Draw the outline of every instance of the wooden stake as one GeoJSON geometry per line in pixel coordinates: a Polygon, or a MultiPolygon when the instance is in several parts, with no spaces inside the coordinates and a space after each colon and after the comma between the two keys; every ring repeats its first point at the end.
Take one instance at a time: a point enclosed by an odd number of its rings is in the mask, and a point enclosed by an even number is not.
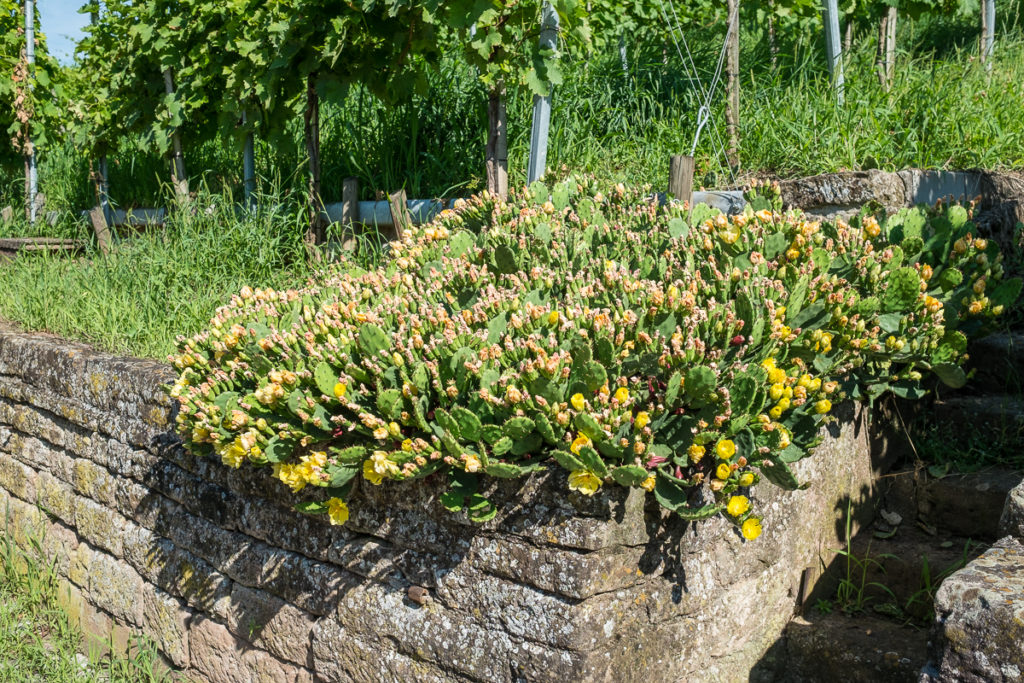
{"type": "Polygon", "coordinates": [[[672,155],[670,159],[668,193],[678,201],[685,202],[688,208],[692,208],[692,193],[694,170],[694,157],[685,155],[672,155]]]}
{"type": "Polygon", "coordinates": [[[89,211],[89,215],[101,252],[105,255],[109,254],[111,238],[109,227],[102,207],[97,206],[89,211]]]}
{"type": "Polygon", "coordinates": [[[894,76],[896,51],[897,29],[897,7],[889,7],[886,28],[887,37],[886,44],[886,76],[887,88],[891,87],[894,76]]]}
{"type": "Polygon", "coordinates": [[[503,83],[498,83],[490,90],[488,105],[488,113],[489,129],[486,160],[487,182],[488,191],[503,198],[508,196],[507,124],[505,102],[505,91],[503,83]]]}
{"type": "Polygon", "coordinates": [[[389,200],[391,215],[394,226],[397,240],[402,240],[406,229],[412,226],[412,219],[408,209],[406,193],[403,188],[389,195],[389,200]]]}
{"type": "Polygon", "coordinates": [[[739,135],[738,131],[740,87],[739,76],[739,16],[740,0],[727,0],[728,15],[731,28],[728,38],[726,68],[728,97],[726,111],[726,124],[728,139],[728,148],[727,152],[728,162],[734,170],[739,168],[739,135]]]}
{"type": "MultiPolygon", "coordinates": [[[[184,164],[181,137],[179,132],[176,128],[172,133],[172,147],[173,151],[172,164],[172,183],[174,187],[176,197],[180,200],[188,197],[189,191],[188,183],[184,164]]],[[[174,95],[174,89],[171,69],[164,69],[163,74],[166,95],[174,95]]]]}

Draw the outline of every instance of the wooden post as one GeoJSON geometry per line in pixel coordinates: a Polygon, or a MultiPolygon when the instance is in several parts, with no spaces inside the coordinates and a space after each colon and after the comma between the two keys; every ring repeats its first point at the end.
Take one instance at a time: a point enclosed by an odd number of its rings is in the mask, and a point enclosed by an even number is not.
{"type": "Polygon", "coordinates": [[[726,124],[728,140],[728,148],[727,152],[728,162],[734,170],[739,168],[739,100],[740,96],[739,67],[739,18],[740,0],[727,0],[728,16],[727,57],[726,64],[728,96],[726,110],[726,124]]]}
{"type": "Polygon", "coordinates": [[[319,100],[316,88],[316,74],[310,74],[307,79],[307,99],[304,120],[304,133],[309,167],[309,190],[310,212],[309,223],[305,237],[307,249],[314,260],[320,260],[319,250],[314,248],[324,242],[324,229],[322,217],[323,205],[321,193],[320,142],[319,117],[319,100]]]}
{"type": "MultiPolygon", "coordinates": [[[[254,195],[255,191],[255,165],[254,134],[250,131],[246,135],[243,153],[243,188],[245,204],[249,207],[255,207],[254,195]]],[[[243,125],[247,124],[247,116],[243,111],[242,118],[243,125]]]]}
{"type": "MultiPolygon", "coordinates": [[[[527,178],[528,184],[538,180],[545,175],[551,110],[551,99],[550,90],[547,96],[535,95],[527,178]]],[[[549,2],[543,4],[541,29],[539,42],[540,50],[557,50],[557,45],[559,22],[557,13],[549,2]]]]}
{"type": "Polygon", "coordinates": [[[101,206],[97,206],[89,211],[89,215],[97,240],[101,252],[105,255],[109,254],[111,238],[108,222],[101,206]]]}
{"type": "Polygon", "coordinates": [[[886,43],[885,54],[886,76],[886,88],[890,88],[894,77],[896,52],[897,28],[897,7],[889,7],[886,25],[886,43]]]}
{"type": "MultiPolygon", "coordinates": [[[[172,168],[172,182],[176,196],[179,200],[187,198],[189,193],[188,181],[185,170],[180,132],[176,129],[171,134],[173,151],[172,168]]],[[[166,94],[174,95],[174,88],[171,69],[164,69],[163,76],[166,94]]]]}
{"type": "Polygon", "coordinates": [[[995,0],[981,0],[982,27],[981,42],[981,56],[982,62],[986,64],[986,69],[991,71],[991,59],[994,48],[995,18],[995,0]]]}
{"type": "MultiPolygon", "coordinates": [[[[34,144],[30,136],[31,130],[30,125],[26,123],[25,157],[26,209],[26,215],[30,224],[34,224],[37,214],[37,208],[36,195],[38,191],[38,177],[34,144]]],[[[25,0],[24,6],[25,16],[25,50],[27,69],[27,86],[30,91],[33,87],[35,55],[34,18],[34,0],[25,0]]]]}
{"type": "Polygon", "coordinates": [[[356,245],[355,238],[355,225],[360,221],[359,196],[359,182],[357,178],[350,177],[343,180],[342,193],[342,212],[341,216],[342,232],[342,249],[349,250],[354,249],[356,245]]]}
{"type": "Polygon", "coordinates": [[[403,239],[405,230],[412,226],[412,221],[410,213],[408,209],[407,199],[405,190],[401,189],[389,195],[389,202],[391,215],[395,230],[396,237],[399,241],[403,239]]]}
{"type": "Polygon", "coordinates": [[[844,101],[844,75],[839,23],[838,19],[839,15],[837,0],[823,0],[822,10],[826,41],[826,51],[830,76],[836,93],[837,103],[841,106],[844,101]]]}
{"type": "Polygon", "coordinates": [[[685,202],[688,208],[692,208],[692,193],[694,170],[694,157],[683,155],[672,155],[670,159],[668,193],[678,201],[685,202]]]}
{"type": "Polygon", "coordinates": [[[487,185],[488,191],[503,198],[508,196],[507,124],[504,83],[500,82],[493,86],[489,94],[488,109],[489,128],[486,159],[487,185]]]}

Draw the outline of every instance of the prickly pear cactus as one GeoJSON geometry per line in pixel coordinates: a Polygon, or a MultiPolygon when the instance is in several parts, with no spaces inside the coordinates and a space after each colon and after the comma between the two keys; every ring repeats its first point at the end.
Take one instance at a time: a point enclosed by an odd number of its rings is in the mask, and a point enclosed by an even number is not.
{"type": "Polygon", "coordinates": [[[643,488],[667,508],[690,520],[725,513],[750,540],[762,532],[752,488],[763,478],[784,487],[801,486],[788,465],[810,454],[835,401],[892,392],[918,397],[922,372],[933,371],[945,382],[961,384],[966,335],[977,332],[1018,298],[1021,283],[1004,279],[996,246],[973,235],[968,208],[904,211],[891,221],[871,215],[825,224],[782,210],[776,187],[754,187],[746,214],[725,216],[705,207],[660,206],[641,191],[597,187],[584,178],[549,187],[536,183],[507,202],[485,195],[467,200],[429,224],[410,230],[375,271],[331,273],[320,285],[290,291],[243,290],[218,312],[207,331],[183,341],[173,361],[182,374],[169,392],[180,402],[179,430],[194,453],[214,453],[229,467],[263,467],[296,492],[312,486],[323,490],[299,507],[343,524],[354,484],[373,486],[436,475],[450,482],[441,504],[481,522],[495,516],[495,506],[480,493],[479,477],[521,477],[550,466],[568,470],[568,488],[584,496],[611,485],[643,488]]]}

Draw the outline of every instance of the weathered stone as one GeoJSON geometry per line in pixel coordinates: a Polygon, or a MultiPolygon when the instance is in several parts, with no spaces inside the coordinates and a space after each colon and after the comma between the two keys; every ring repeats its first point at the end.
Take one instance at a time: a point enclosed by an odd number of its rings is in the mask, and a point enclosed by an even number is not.
{"type": "Polygon", "coordinates": [[[65,483],[74,486],[73,467],[74,459],[66,454],[63,450],[39,439],[19,433],[12,433],[7,444],[7,451],[23,462],[40,472],[48,471],[65,483]]]}
{"type": "Polygon", "coordinates": [[[87,589],[89,584],[92,549],[85,543],[80,543],[70,557],[67,574],[69,580],[81,588],[87,589]]]}
{"type": "Polygon", "coordinates": [[[235,583],[227,611],[227,626],[234,634],[280,658],[308,668],[312,666],[311,633],[315,623],[313,616],[288,604],[284,601],[263,591],[254,590],[235,583]]]}
{"type": "Polygon", "coordinates": [[[639,581],[643,574],[637,567],[644,552],[643,547],[622,547],[590,552],[586,552],[554,547],[541,547],[509,537],[495,536],[476,536],[470,551],[472,565],[493,574],[549,592],[575,599],[584,599],[598,593],[625,588],[639,581]]]}
{"type": "MultiPolygon", "coordinates": [[[[346,631],[331,617],[324,617],[318,621],[313,636],[313,651],[316,679],[328,683],[355,681],[380,681],[384,683],[404,683],[411,680],[420,683],[468,683],[471,679],[440,668],[434,664],[414,655],[408,656],[399,652],[394,648],[383,648],[371,644],[375,639],[365,640],[346,631]]],[[[544,680],[543,676],[532,680],[544,680]]]]}
{"type": "Polygon", "coordinates": [[[37,503],[47,512],[57,517],[70,526],[75,526],[75,495],[71,488],[48,472],[39,472],[37,479],[37,503]]]}
{"type": "Polygon", "coordinates": [[[904,181],[896,174],[873,170],[861,172],[824,174],[805,178],[781,181],[780,186],[783,200],[787,206],[798,207],[810,213],[814,213],[825,207],[832,209],[839,208],[857,210],[868,201],[877,201],[889,208],[897,208],[907,205],[907,194],[904,181]]]}
{"type": "Polygon", "coordinates": [[[1001,535],[1012,535],[1024,541],[1024,481],[1009,492],[1006,499],[1003,512],[1000,521],[999,529],[1001,535]]]}
{"type": "Polygon", "coordinates": [[[125,562],[102,552],[93,552],[90,557],[89,569],[90,575],[88,588],[91,600],[98,606],[120,620],[132,625],[142,624],[143,604],[141,599],[143,586],[142,577],[129,565],[125,562]]]}
{"type": "Polygon", "coordinates": [[[196,616],[193,620],[190,632],[191,666],[213,681],[230,681],[234,683],[304,683],[313,679],[309,670],[278,660],[268,653],[252,646],[231,634],[226,627],[203,616],[196,616]]]}
{"type": "Polygon", "coordinates": [[[41,547],[44,554],[53,565],[54,569],[62,576],[67,576],[71,559],[79,544],[78,538],[73,530],[59,523],[54,523],[49,525],[41,540],[41,547]]]}
{"type": "Polygon", "coordinates": [[[0,500],[0,515],[6,515],[6,527],[15,543],[20,547],[27,550],[42,539],[50,523],[44,514],[37,506],[27,503],[16,497],[8,495],[5,490],[5,497],[0,500]]]}
{"type": "Polygon", "coordinates": [[[118,513],[90,499],[79,496],[75,500],[75,518],[78,533],[87,541],[108,551],[118,558],[123,556],[124,535],[127,521],[118,513]]]}
{"type": "Polygon", "coordinates": [[[935,205],[938,200],[969,201],[979,196],[982,188],[982,181],[979,174],[962,172],[909,169],[897,173],[904,183],[909,204],[914,205],[918,204],[935,205]]]}
{"type": "Polygon", "coordinates": [[[149,582],[174,596],[182,598],[188,605],[211,615],[225,615],[231,588],[231,581],[206,562],[142,527],[131,525],[125,535],[125,559],[149,582]]]}
{"type": "Polygon", "coordinates": [[[76,459],[74,465],[75,490],[105,506],[110,508],[114,507],[115,480],[106,468],[85,459],[76,459]]]}
{"type": "Polygon", "coordinates": [[[36,471],[23,464],[6,453],[0,452],[0,486],[12,494],[25,502],[32,503],[36,502],[36,471]]]}
{"type": "Polygon", "coordinates": [[[1018,539],[1008,538],[996,543],[992,548],[944,581],[936,594],[935,603],[936,617],[929,650],[930,662],[922,677],[924,681],[962,681],[966,683],[992,683],[1020,681],[1024,676],[1024,545],[1018,539]]]}
{"type": "Polygon", "coordinates": [[[164,656],[168,658],[175,666],[182,668],[188,667],[190,662],[188,633],[189,623],[193,613],[178,600],[159,589],[147,584],[142,590],[143,614],[142,625],[146,634],[156,642],[164,656]]]}

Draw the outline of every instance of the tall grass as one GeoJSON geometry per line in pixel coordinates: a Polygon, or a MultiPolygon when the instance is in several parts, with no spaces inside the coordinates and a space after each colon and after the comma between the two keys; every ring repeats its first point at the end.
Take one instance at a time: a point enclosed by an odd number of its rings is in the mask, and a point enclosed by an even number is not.
{"type": "MultiPolygon", "coordinates": [[[[0,317],[20,322],[25,327],[83,339],[111,351],[160,358],[171,352],[176,335],[195,333],[207,324],[215,309],[244,286],[286,288],[296,286],[315,274],[307,260],[302,240],[306,214],[301,204],[263,196],[259,209],[251,212],[238,209],[230,194],[202,193],[194,202],[171,214],[167,226],[122,240],[105,256],[91,245],[83,257],[72,259],[62,256],[26,256],[0,267],[0,317]]],[[[370,236],[364,236],[356,251],[345,256],[354,265],[372,261],[379,246],[370,236]]]]}
{"type": "Polygon", "coordinates": [[[169,680],[153,642],[136,635],[127,652],[119,653],[109,644],[93,641],[87,644],[81,632],[61,606],[67,603],[55,565],[45,558],[39,539],[27,539],[27,546],[16,546],[6,524],[0,530],[0,681],[45,681],[49,683],[151,683],[169,680]]]}

